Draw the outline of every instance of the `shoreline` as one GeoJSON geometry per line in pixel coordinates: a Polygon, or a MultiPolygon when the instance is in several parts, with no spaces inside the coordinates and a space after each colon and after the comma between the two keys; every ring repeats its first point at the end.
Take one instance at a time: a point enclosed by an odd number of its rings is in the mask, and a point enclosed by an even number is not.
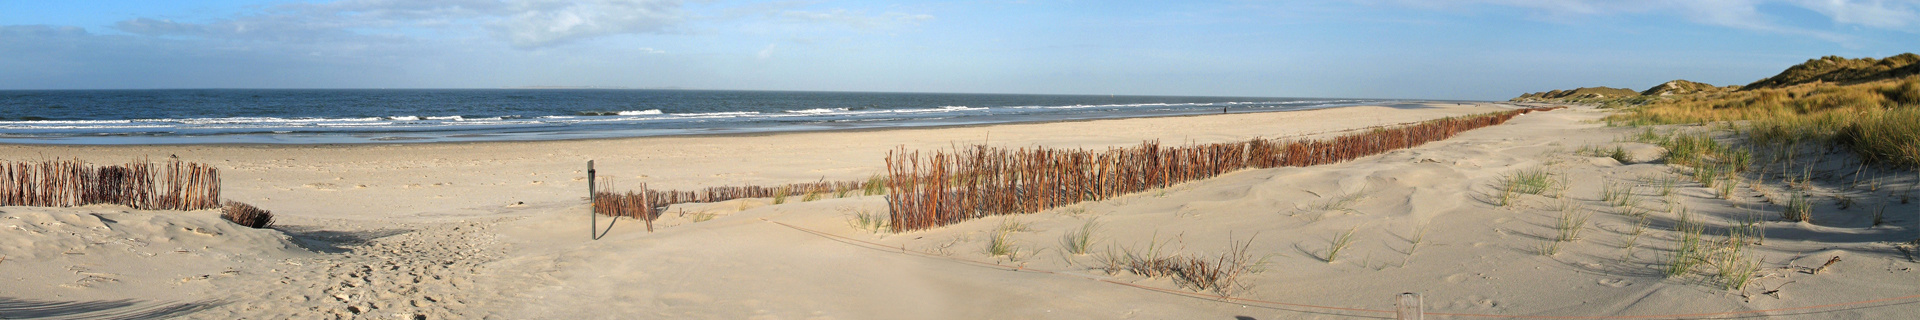
{"type": "Polygon", "coordinates": [[[1255,137],[1307,136],[1376,126],[1511,109],[1507,104],[1442,105],[1416,109],[1363,106],[1284,112],[1274,112],[919,128],[887,128],[785,133],[759,133],[546,141],[458,142],[446,143],[295,145],[263,144],[182,145],[0,145],[0,160],[30,160],[78,158],[97,163],[173,157],[220,167],[225,186],[224,197],[289,215],[380,218],[399,216],[490,216],[509,203],[559,203],[584,195],[585,161],[595,160],[605,180],[620,185],[643,183],[654,189],[681,190],[733,185],[774,185],[825,180],[862,180],[884,171],[883,157],[892,149],[927,150],[977,143],[1016,147],[1034,145],[1074,148],[1128,147],[1150,139],[1172,144],[1241,141],[1255,137]]]}
{"type": "MultiPolygon", "coordinates": [[[[626,139],[666,138],[677,137],[755,137],[786,134],[841,132],[868,132],[902,130],[969,128],[1012,125],[1088,122],[1113,120],[1170,118],[1217,116],[1224,115],[1217,113],[1199,113],[1195,114],[1174,114],[1110,117],[1046,119],[1018,121],[891,126],[872,126],[837,128],[749,131],[743,132],[703,133],[692,130],[680,129],[689,133],[628,136],[587,137],[575,138],[462,141],[407,141],[412,140],[432,140],[441,138],[486,135],[495,135],[500,133],[458,133],[436,136],[440,138],[401,139],[390,141],[381,141],[366,139],[362,142],[337,142],[315,143],[296,142],[280,143],[258,142],[197,142],[175,143],[28,143],[0,141],[0,146],[339,146],[394,145],[481,144],[598,141],[614,141],[626,139]]],[[[1496,101],[1407,100],[1389,104],[1364,104],[1284,110],[1254,110],[1226,114],[1254,114],[1303,112],[1360,107],[1383,107],[1401,109],[1393,106],[1416,105],[1502,105],[1520,107],[1519,103],[1496,101]]],[[[112,136],[69,136],[56,138],[9,138],[21,140],[43,139],[100,138],[111,140],[112,136]]],[[[563,134],[577,134],[589,131],[548,131],[533,133],[542,135],[563,134]]],[[[182,139],[187,137],[175,136],[147,136],[162,139],[182,139]]],[[[354,134],[341,132],[326,134],[330,136],[350,136],[354,134]]],[[[234,135],[262,136],[266,135],[249,133],[234,135]]],[[[738,130],[741,128],[718,128],[722,130],[738,130]]]]}

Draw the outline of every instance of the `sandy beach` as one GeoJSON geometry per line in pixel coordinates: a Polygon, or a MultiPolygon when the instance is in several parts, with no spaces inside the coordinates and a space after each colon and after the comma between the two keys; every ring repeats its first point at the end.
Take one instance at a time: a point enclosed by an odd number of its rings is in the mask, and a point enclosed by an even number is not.
{"type": "Polygon", "coordinates": [[[1604,126],[1605,111],[1587,107],[1532,113],[1443,141],[1332,165],[1237,171],[1211,179],[1033,214],[985,218],[925,231],[892,233],[863,229],[850,221],[862,214],[886,214],[884,196],[829,197],[815,201],[756,199],[673,205],[649,233],[638,221],[597,218],[612,229],[601,240],[590,240],[585,162],[595,161],[599,179],[660,189],[859,180],[884,172],[886,152],[970,145],[1104,149],[1155,140],[1172,145],[1282,138],[1328,137],[1357,130],[1518,108],[1495,103],[1412,103],[1300,111],[929,128],[526,142],[336,145],[188,145],[142,146],[0,145],[0,161],[79,159],[103,163],[176,157],[221,168],[224,197],[273,211],[278,221],[273,229],[249,229],[219,219],[217,211],[146,211],[105,204],[74,208],[0,207],[0,318],[385,319],[1296,319],[1390,318],[1398,293],[1420,292],[1431,318],[1467,319],[1497,316],[1623,316],[1833,318],[1900,318],[1916,313],[1916,265],[1904,246],[1920,229],[1920,204],[1909,201],[1920,181],[1912,172],[1858,167],[1842,159],[1811,166],[1824,177],[1808,186],[1852,197],[1813,200],[1813,223],[1779,219],[1786,182],[1760,180],[1726,191],[1690,181],[1661,159],[1660,147],[1621,140],[1639,129],[1604,126]],[[1147,250],[1208,257],[1225,254],[1238,242],[1264,264],[1239,278],[1229,300],[1186,288],[1172,279],[1101,270],[1103,253],[1147,250]],[[1704,271],[1666,275],[1667,256],[1687,241],[1685,225],[1704,226],[1705,242],[1725,241],[1729,229],[1764,229],[1765,239],[1743,249],[1758,260],[1752,281],[1740,289],[1725,289],[1704,271]],[[1547,172],[1556,185],[1536,194],[1502,195],[1501,181],[1527,169],[1547,172]],[[1072,254],[1063,249],[1063,235],[1089,229],[1095,254],[1072,254]],[[1002,233],[1014,253],[994,256],[982,248],[1002,233]],[[1569,241],[1555,241],[1564,217],[1582,217],[1569,241]],[[1617,148],[1633,154],[1627,162],[1580,150],[1617,148]],[[1620,191],[1641,199],[1620,204],[1620,191]],[[1833,304],[1837,307],[1771,311],[1833,304]]]}

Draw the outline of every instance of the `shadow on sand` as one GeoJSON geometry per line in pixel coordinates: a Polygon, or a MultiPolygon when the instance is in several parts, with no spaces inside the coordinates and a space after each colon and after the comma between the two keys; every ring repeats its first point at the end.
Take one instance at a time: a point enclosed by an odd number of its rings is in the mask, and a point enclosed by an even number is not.
{"type": "Polygon", "coordinates": [[[216,302],[176,303],[156,303],[131,300],[65,301],[42,301],[0,297],[0,318],[7,319],[144,319],[167,318],[189,314],[210,308],[221,304],[216,302]]]}
{"type": "Polygon", "coordinates": [[[360,231],[349,231],[323,230],[317,227],[299,226],[275,226],[274,228],[287,234],[294,239],[295,244],[312,251],[324,253],[340,253],[350,251],[350,247],[362,245],[374,239],[412,232],[414,230],[400,229],[383,229],[360,231]]]}

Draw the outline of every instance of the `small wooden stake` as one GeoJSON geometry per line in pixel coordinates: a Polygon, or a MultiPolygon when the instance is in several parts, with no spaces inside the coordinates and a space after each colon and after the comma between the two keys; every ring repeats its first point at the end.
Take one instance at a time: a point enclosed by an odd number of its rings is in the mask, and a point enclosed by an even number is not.
{"type": "Polygon", "coordinates": [[[1423,317],[1422,302],[1422,297],[1416,293],[1402,293],[1398,298],[1396,305],[1396,320],[1421,320],[1423,317]]]}
{"type": "Polygon", "coordinates": [[[594,161],[590,159],[587,163],[587,181],[589,186],[590,204],[590,239],[594,240],[598,240],[599,236],[597,229],[597,219],[599,204],[597,200],[597,190],[595,180],[596,173],[594,167],[594,161]]]}

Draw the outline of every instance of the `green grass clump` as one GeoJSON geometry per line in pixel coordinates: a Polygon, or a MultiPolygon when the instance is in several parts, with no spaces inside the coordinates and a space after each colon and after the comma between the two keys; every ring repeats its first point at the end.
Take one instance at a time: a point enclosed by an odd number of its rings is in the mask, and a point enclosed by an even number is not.
{"type": "Polygon", "coordinates": [[[1664,175],[1658,182],[1659,184],[1659,195],[1663,197],[1668,196],[1673,194],[1673,190],[1678,186],[1678,177],[1673,174],[1664,175]]]}
{"type": "Polygon", "coordinates": [[[1812,203],[1809,196],[1803,193],[1796,193],[1790,197],[1789,201],[1784,207],[1782,213],[1782,218],[1787,221],[1800,222],[1809,222],[1813,204],[1812,203]]]}
{"type": "Polygon", "coordinates": [[[1632,163],[1635,159],[1620,146],[1615,146],[1611,153],[1608,154],[1609,157],[1621,163],[1632,163]]]}
{"type": "Polygon", "coordinates": [[[1324,261],[1330,263],[1334,262],[1338,257],[1340,252],[1351,245],[1355,240],[1353,235],[1357,232],[1358,226],[1347,231],[1335,235],[1330,241],[1329,248],[1326,254],[1324,261]]]}
{"type": "Polygon", "coordinates": [[[1538,195],[1546,192],[1552,188],[1554,180],[1551,177],[1551,173],[1544,169],[1535,168],[1529,169],[1521,170],[1506,178],[1518,188],[1514,191],[1521,193],[1538,195]]]}
{"type": "Polygon", "coordinates": [[[1570,242],[1580,239],[1580,234],[1587,223],[1589,215],[1580,213],[1576,208],[1569,210],[1564,210],[1554,226],[1556,233],[1555,240],[1561,242],[1570,242]]]}
{"type": "Polygon", "coordinates": [[[1676,247],[1666,256],[1663,274],[1669,277],[1677,277],[1687,275],[1704,260],[1703,243],[1702,233],[1705,231],[1703,226],[1685,220],[1683,215],[1683,220],[1676,224],[1675,229],[1682,236],[1676,243],[1676,247]]]}
{"type": "Polygon", "coordinates": [[[1555,182],[1551,173],[1544,169],[1536,168],[1521,170],[1501,177],[1498,202],[1499,206],[1510,206],[1517,203],[1518,195],[1523,194],[1529,194],[1540,195],[1553,189],[1555,182]]]}
{"type": "Polygon", "coordinates": [[[1019,250],[1015,242],[1011,237],[1011,231],[1001,230],[993,234],[984,250],[988,255],[997,257],[1002,256],[1006,256],[1011,260],[1015,260],[1019,250]]]}
{"type": "MultiPolygon", "coordinates": [[[[1920,108],[1910,107],[1902,109],[1861,114],[1853,122],[1839,130],[1835,139],[1837,144],[1846,146],[1863,159],[1920,170],[1920,108]]],[[[1913,86],[1920,81],[1909,81],[1908,85],[1913,86]]]]}
{"type": "Polygon", "coordinates": [[[886,181],[886,177],[879,175],[872,175],[866,182],[862,184],[863,195],[867,196],[880,195],[885,195],[887,192],[886,181]]]}
{"type": "Polygon", "coordinates": [[[1088,219],[1081,227],[1076,230],[1070,231],[1062,236],[1061,243],[1063,248],[1067,253],[1077,255],[1086,255],[1095,241],[1093,236],[1094,230],[1098,227],[1098,223],[1096,219],[1088,219]]]}
{"type": "Polygon", "coordinates": [[[1738,291],[1742,290],[1756,278],[1760,269],[1759,262],[1747,256],[1747,243],[1731,233],[1724,245],[1716,250],[1705,262],[1712,267],[1715,272],[1714,278],[1723,290],[1738,291]]]}
{"type": "Polygon", "coordinates": [[[775,191],[774,196],[773,204],[781,204],[785,203],[788,196],[791,191],[790,187],[782,187],[775,191]]]}
{"type": "Polygon", "coordinates": [[[865,209],[860,209],[853,217],[849,218],[849,222],[854,228],[876,233],[882,232],[890,229],[890,220],[886,216],[869,211],[865,209]]]}
{"type": "Polygon", "coordinates": [[[1602,194],[1602,199],[1606,202],[1615,207],[1630,208],[1637,208],[1641,201],[1634,192],[1635,186],[1628,184],[1609,183],[1603,187],[1602,194]]]}

